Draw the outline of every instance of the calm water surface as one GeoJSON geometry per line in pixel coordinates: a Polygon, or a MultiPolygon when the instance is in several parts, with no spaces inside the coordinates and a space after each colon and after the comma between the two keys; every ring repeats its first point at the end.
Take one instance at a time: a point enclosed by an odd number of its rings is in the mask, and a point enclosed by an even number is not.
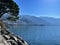
{"type": "Polygon", "coordinates": [[[12,29],[10,31],[18,35],[19,35],[25,40],[30,44],[28,45],[60,45],[60,26],[14,26],[9,28],[12,29]]]}

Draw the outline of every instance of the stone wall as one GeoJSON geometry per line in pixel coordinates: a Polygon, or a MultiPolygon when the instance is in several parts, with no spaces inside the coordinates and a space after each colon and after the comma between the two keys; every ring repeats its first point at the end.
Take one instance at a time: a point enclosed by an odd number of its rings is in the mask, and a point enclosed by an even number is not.
{"type": "Polygon", "coordinates": [[[16,35],[11,32],[9,32],[9,31],[6,27],[2,20],[0,20],[0,45],[28,45],[27,42],[20,37],[16,35]]]}

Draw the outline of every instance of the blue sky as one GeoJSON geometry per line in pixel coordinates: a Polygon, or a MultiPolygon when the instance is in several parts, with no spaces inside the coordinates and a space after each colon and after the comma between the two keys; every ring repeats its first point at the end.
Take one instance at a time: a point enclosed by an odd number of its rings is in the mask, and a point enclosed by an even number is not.
{"type": "Polygon", "coordinates": [[[20,13],[18,14],[23,15],[29,15],[38,16],[42,16],[55,17],[59,18],[60,16],[60,0],[13,0],[19,5],[20,11],[20,13]]]}

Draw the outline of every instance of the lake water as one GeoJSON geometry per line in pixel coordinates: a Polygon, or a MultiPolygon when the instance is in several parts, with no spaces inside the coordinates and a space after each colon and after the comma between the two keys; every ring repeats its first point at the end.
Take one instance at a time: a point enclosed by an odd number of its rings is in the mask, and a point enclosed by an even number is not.
{"type": "Polygon", "coordinates": [[[12,30],[9,30],[17,35],[20,35],[23,39],[27,41],[29,45],[60,45],[60,26],[14,26],[9,28],[12,30]]]}

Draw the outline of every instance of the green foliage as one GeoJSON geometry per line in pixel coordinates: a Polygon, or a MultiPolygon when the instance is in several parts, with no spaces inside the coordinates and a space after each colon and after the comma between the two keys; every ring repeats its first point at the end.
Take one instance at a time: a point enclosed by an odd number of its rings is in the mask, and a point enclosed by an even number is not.
{"type": "Polygon", "coordinates": [[[12,18],[14,17],[9,17],[6,19],[13,21],[17,21],[15,20],[19,19],[18,15],[17,17],[12,18]]]}
{"type": "Polygon", "coordinates": [[[7,18],[9,20],[13,20],[13,21],[18,19],[19,9],[18,5],[12,0],[0,0],[0,18],[6,13],[10,14],[12,16],[7,18]]]}

